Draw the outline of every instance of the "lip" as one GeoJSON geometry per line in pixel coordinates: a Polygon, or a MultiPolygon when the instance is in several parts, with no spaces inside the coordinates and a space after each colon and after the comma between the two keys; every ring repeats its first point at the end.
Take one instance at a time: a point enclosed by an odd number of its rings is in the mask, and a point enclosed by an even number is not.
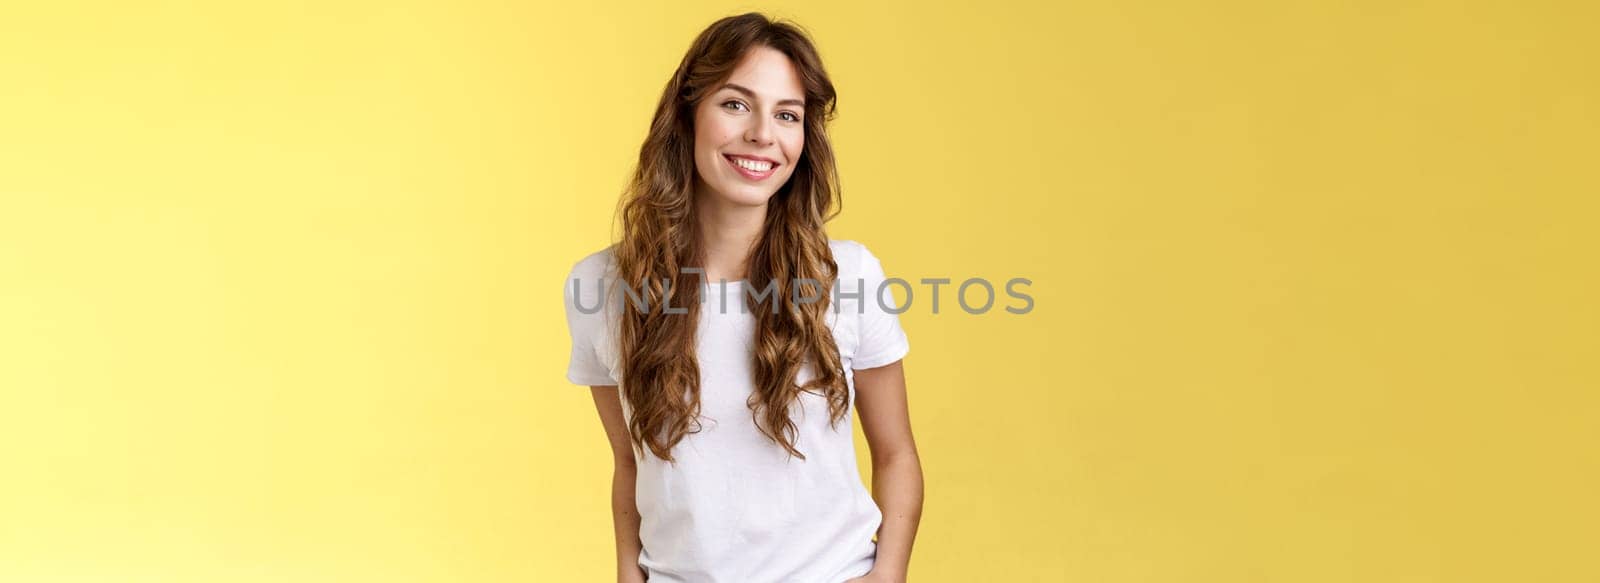
{"type": "Polygon", "coordinates": [[[724,158],[732,169],[751,181],[760,181],[772,176],[781,165],[776,161],[765,157],[741,155],[723,154],[724,158]],[[756,172],[742,167],[735,163],[734,159],[742,159],[754,161],[767,162],[773,165],[765,172],[756,172]]]}

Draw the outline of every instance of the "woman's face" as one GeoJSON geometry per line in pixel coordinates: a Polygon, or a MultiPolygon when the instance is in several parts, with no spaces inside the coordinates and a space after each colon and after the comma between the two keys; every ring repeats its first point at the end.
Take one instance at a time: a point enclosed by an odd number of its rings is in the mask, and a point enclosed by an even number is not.
{"type": "Polygon", "coordinates": [[[716,197],[724,202],[748,206],[762,206],[790,178],[804,146],[804,91],[798,74],[787,56],[771,48],[758,45],[745,55],[724,84],[710,92],[696,108],[694,149],[697,171],[704,195],[716,197]]]}

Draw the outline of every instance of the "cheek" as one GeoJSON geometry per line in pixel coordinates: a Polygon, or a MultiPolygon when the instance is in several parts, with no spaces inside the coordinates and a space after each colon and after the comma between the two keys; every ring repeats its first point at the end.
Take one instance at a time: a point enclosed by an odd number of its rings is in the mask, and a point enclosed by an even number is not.
{"type": "Polygon", "coordinates": [[[804,134],[798,134],[785,140],[782,146],[785,156],[790,163],[789,166],[791,171],[803,154],[804,146],[804,134]]]}
{"type": "Polygon", "coordinates": [[[716,150],[726,144],[735,130],[728,121],[720,116],[706,115],[696,120],[696,147],[705,150],[716,150]]]}

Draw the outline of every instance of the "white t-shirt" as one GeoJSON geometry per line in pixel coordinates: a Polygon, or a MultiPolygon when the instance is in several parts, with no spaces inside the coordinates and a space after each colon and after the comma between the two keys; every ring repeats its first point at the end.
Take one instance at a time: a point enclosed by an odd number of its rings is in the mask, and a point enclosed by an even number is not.
{"type": "MultiPolygon", "coordinates": [[[[636,505],[641,516],[639,563],[653,583],[836,583],[868,573],[873,566],[881,514],[859,475],[852,435],[853,415],[831,428],[825,399],[803,391],[790,411],[798,430],[795,446],[807,459],[792,458],[756,428],[746,403],[753,390],[752,347],[756,317],[742,308],[745,282],[710,282],[704,286],[696,346],[701,378],[701,432],[689,434],[672,449],[677,464],[665,463],[647,449],[637,461],[636,505]]],[[[829,241],[839,272],[839,294],[826,316],[844,365],[852,409],[856,398],[852,370],[888,365],[905,357],[910,346],[896,314],[884,308],[897,305],[887,288],[880,303],[876,295],[885,277],[881,264],[864,246],[853,241],[829,241]]],[[[609,247],[577,262],[565,283],[566,314],[573,344],[567,378],[578,385],[617,385],[621,369],[615,338],[617,309],[635,309],[615,287],[615,264],[609,247]],[[601,277],[610,293],[602,303],[601,277]]],[[[805,366],[800,381],[811,379],[812,370],[805,366]]],[[[631,409],[623,398],[624,415],[631,418],[631,409]]]]}

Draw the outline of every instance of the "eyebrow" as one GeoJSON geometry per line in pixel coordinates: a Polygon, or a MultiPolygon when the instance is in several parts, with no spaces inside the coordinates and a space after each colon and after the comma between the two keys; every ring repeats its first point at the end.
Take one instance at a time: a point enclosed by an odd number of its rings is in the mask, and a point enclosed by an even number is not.
{"type": "MultiPolygon", "coordinates": [[[[756,94],[751,90],[738,84],[730,83],[725,83],[722,88],[732,89],[741,93],[752,99],[756,99],[756,94]]],[[[804,102],[796,99],[785,99],[777,102],[777,105],[791,105],[800,107],[804,107],[804,102]]]]}

